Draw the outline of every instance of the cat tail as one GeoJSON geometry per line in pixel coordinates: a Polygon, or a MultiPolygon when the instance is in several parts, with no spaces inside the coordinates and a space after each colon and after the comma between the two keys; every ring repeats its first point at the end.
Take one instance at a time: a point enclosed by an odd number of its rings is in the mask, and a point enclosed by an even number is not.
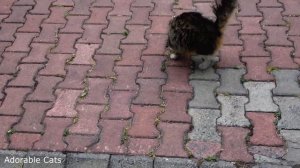
{"type": "Polygon", "coordinates": [[[215,22],[220,29],[223,29],[228,21],[230,17],[237,5],[237,0],[215,0],[215,6],[213,7],[213,11],[216,16],[216,20],[215,22]],[[221,3],[217,3],[220,1],[221,1],[221,3]]]}

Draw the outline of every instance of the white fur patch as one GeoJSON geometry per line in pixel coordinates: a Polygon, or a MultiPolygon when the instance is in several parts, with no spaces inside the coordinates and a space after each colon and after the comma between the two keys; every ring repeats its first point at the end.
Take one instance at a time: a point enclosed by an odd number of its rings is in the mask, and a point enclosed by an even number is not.
{"type": "Polygon", "coordinates": [[[170,59],[176,59],[178,57],[175,53],[171,53],[173,54],[170,54],[170,59]]]}

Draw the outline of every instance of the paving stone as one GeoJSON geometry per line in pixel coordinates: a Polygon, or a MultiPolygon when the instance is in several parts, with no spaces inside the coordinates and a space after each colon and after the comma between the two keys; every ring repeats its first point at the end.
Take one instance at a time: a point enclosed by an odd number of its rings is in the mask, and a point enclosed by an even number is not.
{"type": "Polygon", "coordinates": [[[2,55],[2,54],[5,50],[7,47],[11,46],[12,43],[10,42],[0,42],[0,55],[2,55]]]}
{"type": "Polygon", "coordinates": [[[237,33],[235,32],[239,32],[237,31],[241,30],[241,25],[230,25],[229,27],[228,25],[224,31],[223,40],[223,44],[226,45],[242,45],[243,43],[239,38],[237,33]]]}
{"type": "Polygon", "coordinates": [[[248,153],[246,144],[245,139],[245,138],[249,132],[249,130],[245,128],[237,127],[219,127],[218,129],[221,131],[223,139],[223,150],[220,155],[221,160],[231,161],[253,162],[253,157],[248,153]]]}
{"type": "Polygon", "coordinates": [[[245,117],[245,111],[244,104],[248,102],[248,98],[244,96],[232,96],[218,95],[217,99],[221,104],[221,112],[222,116],[221,117],[217,119],[217,124],[227,126],[237,126],[246,127],[250,126],[250,123],[248,119],[246,118],[245,117]]]}
{"type": "Polygon", "coordinates": [[[299,116],[300,110],[299,112],[300,104],[300,98],[296,97],[274,97],[274,99],[275,103],[279,105],[281,114],[281,118],[278,123],[278,127],[281,129],[300,129],[300,114],[299,116]]]}
{"type": "Polygon", "coordinates": [[[285,9],[285,12],[284,10],[283,15],[295,15],[299,16],[300,14],[299,10],[296,9],[299,9],[300,5],[299,2],[291,0],[279,0],[279,2],[283,4],[285,9]]]}
{"type": "Polygon", "coordinates": [[[218,67],[223,68],[231,68],[242,67],[244,66],[242,62],[240,60],[240,54],[243,49],[242,46],[222,46],[220,49],[220,57],[219,55],[220,60],[217,65],[218,67]]]}
{"type": "Polygon", "coordinates": [[[214,68],[210,67],[212,68],[208,68],[208,69],[203,71],[203,70],[196,69],[194,72],[190,74],[189,79],[192,80],[211,80],[215,81],[219,80],[219,75],[216,73],[215,72],[214,68]]]}
{"type": "Polygon", "coordinates": [[[133,100],[133,103],[136,104],[142,104],[155,105],[159,105],[163,102],[162,101],[160,97],[161,93],[161,86],[165,83],[163,79],[145,79],[139,78],[138,80],[137,78],[137,83],[138,83],[140,87],[138,96],[133,100]]]}
{"type": "Polygon", "coordinates": [[[101,116],[102,118],[109,119],[127,119],[131,117],[133,115],[130,110],[130,105],[132,101],[132,100],[136,94],[135,92],[127,91],[113,91],[109,93],[110,100],[109,98],[109,109],[104,111],[101,116]]]}
{"type": "Polygon", "coordinates": [[[160,122],[158,125],[158,129],[161,131],[162,137],[160,145],[156,151],[155,154],[158,156],[162,156],[167,157],[165,156],[183,157],[187,157],[187,153],[184,149],[184,134],[189,130],[190,126],[189,124],[175,123],[168,123],[160,122]],[[172,146],[172,148],[169,147],[172,146]]]}
{"type": "Polygon", "coordinates": [[[146,39],[145,38],[145,34],[146,30],[150,27],[149,26],[141,25],[126,25],[126,28],[128,31],[129,32],[127,37],[125,38],[127,39],[122,40],[122,43],[125,44],[125,43],[130,44],[143,44],[147,43],[146,39]]]}
{"type": "Polygon", "coordinates": [[[40,134],[24,133],[15,133],[10,136],[10,142],[9,149],[22,150],[31,150],[33,144],[39,140],[41,136],[40,134]]]}
{"type": "Polygon", "coordinates": [[[25,18],[26,13],[33,7],[30,6],[13,6],[10,8],[12,11],[12,13],[10,13],[9,17],[4,20],[5,22],[16,23],[25,23],[26,19],[25,18]]]}
{"type": "Polygon", "coordinates": [[[52,118],[46,117],[44,120],[45,127],[45,131],[40,140],[35,143],[33,147],[33,149],[38,150],[56,151],[60,151],[64,150],[67,146],[67,145],[63,140],[63,136],[65,131],[68,126],[72,124],[72,119],[70,118],[52,118]]]}
{"type": "Polygon", "coordinates": [[[91,65],[95,64],[95,61],[93,60],[93,56],[96,50],[99,46],[98,44],[75,44],[76,52],[74,60],[72,60],[71,64],[80,64],[91,65]]]}
{"type": "Polygon", "coordinates": [[[291,166],[287,166],[279,164],[273,163],[261,163],[252,167],[255,168],[293,168],[291,166]]]}
{"type": "Polygon", "coordinates": [[[214,168],[218,167],[222,168],[220,167],[225,168],[236,168],[235,164],[232,162],[220,161],[216,162],[212,162],[204,161],[200,166],[200,168],[214,168]]]}
{"type": "Polygon", "coordinates": [[[139,1],[134,1],[131,6],[134,7],[153,7],[154,5],[151,0],[141,0],[139,1]]]}
{"type": "Polygon", "coordinates": [[[84,30],[82,28],[83,22],[89,17],[87,16],[73,16],[69,15],[65,18],[67,18],[67,22],[64,28],[60,29],[60,33],[83,33],[84,30]]]}
{"type": "Polygon", "coordinates": [[[126,150],[126,148],[124,144],[122,144],[122,140],[125,128],[128,123],[126,120],[101,120],[99,124],[100,129],[101,127],[100,141],[94,145],[90,147],[90,151],[94,152],[98,152],[116,154],[123,154],[126,150]]]}
{"type": "Polygon", "coordinates": [[[84,80],[86,75],[91,68],[90,66],[86,65],[69,65],[64,68],[68,71],[67,72],[66,76],[64,80],[64,81],[59,84],[58,86],[59,88],[76,89],[83,89],[84,87],[84,80]]]}
{"type": "Polygon", "coordinates": [[[124,1],[122,0],[113,0],[114,6],[113,10],[108,14],[110,15],[114,15],[119,16],[117,15],[121,16],[124,15],[122,16],[126,15],[127,16],[132,14],[130,10],[130,5],[132,4],[133,0],[124,1]]]}
{"type": "Polygon", "coordinates": [[[6,1],[1,1],[0,4],[0,9],[1,13],[8,14],[12,13],[11,12],[10,8],[13,6],[14,2],[15,1],[4,0],[6,1]]]}
{"type": "Polygon", "coordinates": [[[271,47],[267,47],[268,50],[271,51],[272,55],[271,54],[272,60],[269,64],[269,66],[277,67],[278,68],[293,69],[297,69],[300,67],[294,62],[293,61],[292,54],[293,48],[291,47],[284,47],[275,46],[271,47]]]}
{"type": "Polygon", "coordinates": [[[212,0],[211,2],[205,1],[206,2],[194,3],[194,6],[196,6],[196,11],[202,13],[203,16],[208,18],[212,20],[215,20],[215,16],[214,14],[211,5],[212,7],[212,0]]]}
{"type": "Polygon", "coordinates": [[[275,88],[275,84],[272,82],[247,82],[245,83],[244,84],[245,88],[248,89],[249,93],[249,103],[248,103],[245,105],[246,111],[268,112],[274,112],[278,111],[278,106],[275,104],[274,103],[272,99],[272,95],[271,90],[275,88]]]}
{"type": "Polygon", "coordinates": [[[41,69],[39,72],[40,75],[49,75],[60,76],[64,76],[66,75],[65,64],[67,59],[72,57],[71,56],[70,54],[50,54],[46,57],[49,59],[47,63],[44,68],[45,69],[41,69]]]}
{"type": "Polygon", "coordinates": [[[12,79],[14,77],[11,75],[0,75],[0,99],[4,98],[5,95],[1,92],[4,90],[4,89],[8,81],[12,79]]]}
{"type": "Polygon", "coordinates": [[[110,78],[115,76],[115,72],[113,70],[115,62],[115,61],[117,57],[116,55],[105,55],[99,54],[101,55],[96,54],[93,59],[95,60],[96,64],[93,66],[92,71],[91,71],[86,75],[89,77],[101,77],[110,78]]]}
{"type": "Polygon", "coordinates": [[[150,34],[146,36],[148,43],[147,47],[143,52],[144,55],[164,55],[165,51],[165,43],[167,39],[167,35],[165,34],[150,34]]]}
{"type": "Polygon", "coordinates": [[[20,69],[16,77],[7,84],[10,86],[34,86],[35,82],[36,83],[34,79],[35,77],[35,76],[39,70],[40,69],[41,69],[43,65],[41,64],[22,64],[17,67],[20,69]]]}
{"type": "Polygon", "coordinates": [[[177,158],[172,158],[160,157],[156,157],[154,161],[154,167],[157,168],[167,168],[165,167],[172,168],[197,168],[197,163],[189,159],[177,158]]]}
{"type": "Polygon", "coordinates": [[[31,50],[29,54],[23,60],[22,58],[22,62],[29,63],[46,63],[48,61],[46,57],[50,51],[50,49],[54,47],[54,45],[52,44],[45,44],[35,43],[31,43],[31,50]]]}
{"type": "Polygon", "coordinates": [[[276,127],[274,123],[276,119],[274,115],[275,114],[269,113],[249,112],[247,112],[246,116],[250,119],[254,127],[253,128],[253,134],[251,138],[250,139],[250,143],[255,145],[274,146],[280,146],[284,145],[284,143],[277,133],[276,127]]]}
{"type": "Polygon", "coordinates": [[[51,50],[52,53],[67,54],[74,54],[75,52],[74,43],[75,45],[76,40],[80,38],[81,36],[81,34],[58,34],[59,39],[57,44],[55,48],[51,50]]]}
{"type": "Polygon", "coordinates": [[[239,10],[238,16],[260,16],[262,15],[258,10],[256,6],[259,2],[259,0],[250,1],[244,0],[240,0],[238,1],[239,5],[240,11],[239,10]]]}
{"type": "Polygon", "coordinates": [[[163,98],[165,103],[165,107],[164,111],[159,117],[161,121],[172,122],[184,122],[191,123],[191,115],[190,117],[187,113],[187,109],[188,101],[192,98],[192,94],[190,93],[169,92],[168,92],[163,92],[163,98]]]}
{"type": "Polygon", "coordinates": [[[24,26],[19,29],[18,28],[18,32],[24,32],[39,33],[40,31],[40,24],[43,22],[41,21],[47,17],[47,15],[28,15],[30,14],[26,15],[26,21],[24,25],[24,26]]]}
{"type": "Polygon", "coordinates": [[[15,40],[15,36],[14,35],[17,29],[22,26],[22,24],[8,23],[1,23],[0,37],[0,41],[9,41],[13,42],[15,40]]]}
{"type": "Polygon", "coordinates": [[[83,25],[84,32],[82,36],[78,41],[78,43],[93,44],[102,44],[102,38],[101,40],[100,35],[102,31],[105,27],[105,25],[83,25]]]}
{"type": "Polygon", "coordinates": [[[288,149],[287,150],[287,154],[283,157],[288,161],[293,161],[297,163],[298,165],[300,162],[300,131],[298,130],[281,130],[280,132],[284,139],[286,140],[288,149]]]}
{"type": "Polygon", "coordinates": [[[52,103],[32,102],[25,102],[23,105],[25,112],[24,112],[21,120],[13,127],[14,129],[15,130],[21,132],[25,132],[42,133],[44,129],[44,124],[43,126],[42,121],[47,110],[51,108],[52,107],[52,103]]]}
{"type": "Polygon", "coordinates": [[[120,34],[113,34],[109,35],[103,35],[101,36],[103,40],[103,42],[102,46],[97,52],[97,54],[121,54],[121,51],[119,47],[120,42],[123,37],[124,39],[124,36],[120,34]]]}
{"type": "Polygon", "coordinates": [[[63,27],[63,24],[41,24],[41,31],[38,37],[34,38],[33,42],[39,42],[52,43],[56,43],[58,41],[58,37],[57,34],[59,29],[63,27]]]}
{"type": "Polygon", "coordinates": [[[159,146],[159,141],[157,139],[153,139],[135,138],[129,138],[128,147],[128,153],[135,155],[148,155],[152,150],[153,152],[155,148],[159,146]]]}
{"type": "MultiPolygon", "coordinates": [[[[281,12],[285,11],[282,9],[284,8],[260,8],[260,10],[263,14],[264,18],[262,22],[263,25],[277,25],[277,26],[279,25],[284,26],[285,24],[285,23],[281,14],[281,12]]],[[[271,3],[274,4],[275,4],[275,2],[271,3]]]]}
{"type": "Polygon", "coordinates": [[[71,152],[86,152],[89,146],[90,146],[99,140],[98,134],[96,135],[81,135],[71,134],[64,138],[64,140],[68,145],[66,149],[66,151],[71,152]]]}
{"type": "Polygon", "coordinates": [[[87,78],[88,86],[88,95],[85,97],[80,99],[79,101],[80,103],[95,104],[106,104],[108,101],[107,92],[108,94],[108,89],[112,81],[111,79],[93,78],[87,78]]]}
{"type": "Polygon", "coordinates": [[[6,88],[5,91],[6,96],[2,103],[2,104],[0,107],[0,114],[13,115],[21,115],[23,112],[23,108],[21,107],[26,96],[28,94],[31,92],[31,89],[27,88],[6,88]]]}
{"type": "Polygon", "coordinates": [[[254,154],[254,159],[256,163],[271,163],[275,164],[273,163],[277,164],[280,164],[281,162],[281,160],[268,157],[256,154],[254,154]]]}
{"type": "Polygon", "coordinates": [[[37,14],[50,14],[50,12],[49,8],[51,5],[55,0],[45,0],[47,1],[43,0],[45,1],[36,1],[36,3],[34,7],[30,12],[30,13],[37,14]]]}
{"type": "Polygon", "coordinates": [[[263,19],[263,17],[256,17],[250,16],[252,17],[238,17],[238,20],[240,20],[242,25],[243,25],[241,31],[240,29],[239,33],[244,34],[262,34],[266,33],[262,30],[260,23],[263,19]]]}
{"type": "Polygon", "coordinates": [[[300,26],[300,20],[299,16],[287,16],[289,17],[284,17],[284,19],[288,22],[289,26],[288,35],[292,35],[299,36],[300,34],[297,28],[298,27],[300,26]]]}
{"type": "Polygon", "coordinates": [[[167,67],[166,72],[168,76],[166,84],[163,87],[163,91],[183,92],[192,92],[192,88],[188,83],[189,76],[190,72],[190,69],[187,67],[167,67]]]}
{"type": "Polygon", "coordinates": [[[216,121],[221,115],[219,110],[205,109],[198,109],[190,108],[188,113],[190,114],[193,120],[193,129],[188,135],[189,139],[193,140],[197,140],[215,142],[219,142],[221,141],[221,137],[219,135],[216,130],[216,121]]]}
{"type": "Polygon", "coordinates": [[[69,11],[73,9],[71,7],[59,6],[53,6],[50,8],[51,12],[48,18],[43,21],[43,23],[53,23],[62,24],[66,24],[67,21],[65,17],[65,14],[71,12],[69,11]]]}
{"type": "Polygon", "coordinates": [[[147,32],[149,33],[166,34],[168,33],[168,24],[166,23],[170,23],[169,22],[172,18],[172,16],[149,16],[149,17],[152,22],[151,27],[147,32]]]}
{"type": "Polygon", "coordinates": [[[181,9],[194,10],[195,7],[193,5],[193,1],[178,1],[175,5],[174,3],[173,10],[176,9],[181,9]]]}
{"type": "Polygon", "coordinates": [[[95,0],[95,1],[92,5],[92,6],[97,7],[113,7],[114,5],[112,1],[110,0],[95,0]]]}
{"type": "Polygon", "coordinates": [[[215,156],[221,151],[221,144],[219,143],[208,141],[193,140],[191,140],[186,144],[186,148],[190,151],[193,156],[198,159],[203,159],[215,156]]]}
{"type": "Polygon", "coordinates": [[[74,117],[77,115],[77,111],[73,108],[75,108],[76,101],[79,96],[81,92],[80,90],[61,89],[57,89],[55,92],[56,97],[57,97],[52,109],[51,108],[48,112],[47,110],[47,116],[73,117],[74,117]]]}
{"type": "Polygon", "coordinates": [[[112,168],[142,168],[140,167],[147,168],[152,168],[153,166],[153,159],[148,157],[138,156],[126,156],[122,155],[120,156],[112,156],[110,160],[110,164],[109,167],[112,168]]]}
{"type": "Polygon", "coordinates": [[[127,20],[129,20],[129,17],[125,16],[109,16],[108,19],[109,19],[109,23],[107,28],[103,31],[103,33],[110,34],[117,34],[115,33],[121,34],[125,32],[126,31],[125,26],[127,20]]]}
{"type": "Polygon", "coordinates": [[[35,33],[15,33],[14,35],[16,38],[14,42],[13,41],[13,45],[7,48],[6,51],[17,52],[29,52],[30,50],[30,46],[29,46],[33,38],[37,36],[37,34],[35,33]]]}
{"type": "Polygon", "coordinates": [[[265,26],[264,29],[266,30],[268,38],[265,42],[266,45],[276,45],[287,46],[291,46],[292,44],[287,38],[288,36],[286,32],[288,31],[288,29],[287,27],[279,26],[265,26]]]}
{"type": "Polygon", "coordinates": [[[112,8],[108,7],[103,7],[101,8],[90,8],[91,13],[90,18],[84,23],[93,24],[106,24],[108,23],[107,16],[108,12],[111,11],[112,8]]]}
{"type": "Polygon", "coordinates": [[[257,5],[260,7],[282,7],[282,3],[281,5],[277,0],[261,0],[261,2],[257,5]]]}
{"type": "Polygon", "coordinates": [[[296,96],[300,95],[299,80],[300,72],[297,70],[278,70],[271,73],[274,75],[275,75],[276,81],[276,87],[277,88],[273,89],[273,94],[276,95],[280,95],[285,96],[283,95],[292,96],[296,96]]]}
{"type": "Polygon", "coordinates": [[[267,73],[267,65],[268,63],[271,59],[267,57],[244,57],[243,56],[242,61],[246,63],[247,69],[247,74],[243,76],[246,80],[263,81],[270,81],[274,80],[274,78],[271,74],[267,73]]]}
{"type": "Polygon", "coordinates": [[[42,161],[39,163],[32,163],[24,164],[24,168],[59,168],[63,168],[66,160],[66,155],[61,153],[55,152],[45,152],[33,151],[29,151],[27,157],[35,157],[40,159],[42,161]]]}
{"type": "Polygon", "coordinates": [[[195,108],[212,108],[216,109],[220,106],[216,100],[214,90],[219,86],[219,82],[213,81],[198,81],[194,80],[189,83],[193,86],[194,90],[194,99],[189,102],[189,106],[195,108]]]}
{"type": "Polygon", "coordinates": [[[117,78],[112,88],[114,90],[127,90],[129,91],[138,90],[138,87],[135,81],[136,81],[137,75],[142,69],[141,67],[129,66],[117,66],[113,68],[117,75],[117,78]]]}
{"type": "Polygon", "coordinates": [[[80,153],[76,154],[70,153],[71,154],[67,154],[67,158],[66,165],[67,168],[83,168],[81,167],[90,168],[98,167],[101,168],[108,168],[110,155],[104,154],[82,154],[80,153]]]}
{"type": "MultiPolygon", "coordinates": [[[[289,36],[289,40],[291,40],[293,42],[294,46],[294,52],[293,50],[294,54],[293,52],[294,58],[294,62],[296,62],[297,64],[296,58],[300,59],[300,37],[298,36],[289,36]]],[[[298,65],[300,65],[299,63],[298,61],[298,65]]]]}
{"type": "Polygon", "coordinates": [[[252,146],[248,148],[248,151],[253,154],[257,154],[263,156],[269,157],[270,158],[274,158],[278,159],[283,157],[286,153],[286,151],[284,147],[277,147],[261,146],[252,146]]]}
{"type": "Polygon", "coordinates": [[[78,116],[77,114],[78,121],[75,123],[70,127],[69,128],[70,133],[75,134],[95,134],[99,133],[99,129],[97,125],[100,117],[100,113],[103,111],[104,107],[105,106],[93,105],[85,105],[81,104],[76,107],[77,112],[78,110],[78,116]]]}
{"type": "Polygon", "coordinates": [[[141,60],[142,51],[145,47],[145,45],[125,45],[123,44],[120,46],[123,52],[122,51],[121,60],[116,61],[116,65],[121,65],[136,66],[140,66],[144,63],[141,60]]]}
{"type": "MultiPolygon", "coordinates": [[[[3,149],[7,149],[7,148],[9,144],[9,140],[7,136],[7,131],[9,131],[13,125],[13,124],[17,123],[20,118],[21,117],[11,116],[0,116],[1,125],[0,130],[0,148],[3,149]]],[[[1,165],[3,162],[0,163],[0,164],[1,165]]]]}
{"type": "Polygon", "coordinates": [[[141,59],[143,60],[143,64],[144,63],[142,72],[138,74],[138,77],[143,78],[166,78],[166,73],[164,73],[161,69],[156,66],[158,66],[164,62],[165,58],[164,56],[142,56],[141,59]]]}
{"type": "Polygon", "coordinates": [[[132,124],[128,131],[128,135],[132,137],[145,138],[156,138],[159,136],[159,132],[156,128],[155,123],[157,117],[161,110],[159,107],[160,106],[141,106],[133,105],[135,106],[131,106],[131,111],[132,109],[133,115],[132,124]]]}
{"type": "Polygon", "coordinates": [[[264,41],[267,39],[265,35],[241,35],[240,38],[243,41],[244,45],[244,49],[241,53],[241,56],[259,56],[257,57],[263,56],[267,56],[271,55],[265,50],[264,43],[264,41]]]}
{"type": "MultiPolygon", "coordinates": [[[[154,0],[153,2],[155,6],[154,10],[151,13],[151,15],[168,16],[173,16],[172,7],[174,2],[172,0],[168,0],[164,1],[154,0]]],[[[167,21],[166,23],[168,23],[167,21]]]]}
{"type": "Polygon", "coordinates": [[[218,69],[217,72],[221,77],[221,82],[220,80],[221,86],[216,90],[218,94],[219,93],[230,94],[239,95],[245,95],[248,93],[241,83],[242,75],[244,75],[246,73],[245,69],[218,69]]]}
{"type": "MultiPolygon", "coordinates": [[[[151,23],[148,17],[150,12],[153,9],[149,7],[139,8],[141,7],[131,7],[131,9],[130,9],[132,12],[133,13],[131,19],[125,24],[137,24],[146,25],[150,25],[151,23]]],[[[134,1],[137,2],[141,2],[139,1],[134,1]]],[[[134,2],[132,5],[133,6],[134,2]]]]}
{"type": "Polygon", "coordinates": [[[0,153],[0,167],[2,168],[6,168],[17,167],[15,166],[20,167],[20,165],[18,164],[7,163],[6,164],[5,159],[9,158],[8,159],[15,157],[16,158],[20,158],[25,157],[27,153],[22,151],[6,150],[1,150],[0,153]]]}
{"type": "Polygon", "coordinates": [[[90,13],[89,9],[90,5],[95,1],[93,0],[74,0],[75,5],[72,11],[71,10],[69,14],[74,15],[89,15],[90,13]]]}
{"type": "Polygon", "coordinates": [[[53,93],[54,91],[54,89],[58,82],[61,82],[63,79],[59,77],[49,76],[39,76],[35,79],[37,82],[37,84],[35,89],[34,92],[27,96],[26,100],[35,101],[54,101],[55,99],[55,97],[53,93]]]}
{"type": "Polygon", "coordinates": [[[55,0],[57,1],[53,2],[53,5],[56,6],[72,6],[73,7],[75,5],[73,1],[71,0],[55,0]]]}

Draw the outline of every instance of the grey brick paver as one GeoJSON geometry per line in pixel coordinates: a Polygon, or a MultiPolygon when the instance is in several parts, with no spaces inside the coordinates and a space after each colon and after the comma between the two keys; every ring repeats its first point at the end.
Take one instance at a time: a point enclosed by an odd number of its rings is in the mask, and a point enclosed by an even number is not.
{"type": "Polygon", "coordinates": [[[153,161],[152,159],[148,157],[136,156],[137,157],[131,156],[121,156],[115,155],[117,156],[112,156],[110,161],[109,168],[152,168],[153,166],[153,161]]]}
{"type": "Polygon", "coordinates": [[[276,88],[274,89],[273,90],[274,95],[294,96],[300,96],[300,90],[299,83],[300,71],[298,70],[277,70],[272,73],[275,75],[276,81],[276,88]]]}
{"type": "Polygon", "coordinates": [[[244,96],[229,96],[219,95],[217,98],[218,100],[221,104],[221,113],[222,115],[219,119],[218,117],[217,123],[221,125],[228,126],[242,126],[240,127],[250,126],[250,122],[249,121],[245,116],[245,110],[244,106],[245,104],[248,100],[248,98],[244,96]]]}
{"type": "Polygon", "coordinates": [[[188,135],[188,137],[192,140],[211,141],[215,142],[219,142],[221,141],[221,137],[220,136],[217,132],[216,127],[216,120],[219,116],[220,118],[220,112],[219,110],[207,109],[198,109],[190,108],[188,113],[192,116],[194,129],[188,135]]]}
{"type": "Polygon", "coordinates": [[[198,81],[194,80],[189,83],[194,87],[194,99],[189,102],[190,107],[199,108],[219,108],[219,105],[217,101],[216,100],[214,92],[217,87],[219,86],[219,82],[211,81],[198,81]]]}
{"type": "Polygon", "coordinates": [[[300,130],[282,130],[280,132],[286,141],[287,143],[287,155],[286,153],[285,158],[287,161],[291,161],[297,163],[295,164],[300,164],[300,130]]]}
{"type": "Polygon", "coordinates": [[[217,72],[221,77],[221,85],[217,90],[218,93],[225,93],[239,95],[245,95],[247,94],[247,90],[245,89],[241,83],[241,77],[246,73],[245,69],[218,69],[217,72]]]}
{"type": "Polygon", "coordinates": [[[105,154],[84,154],[78,153],[80,154],[76,154],[70,153],[72,154],[67,154],[67,161],[66,168],[96,168],[94,167],[101,168],[107,168],[109,164],[109,162],[110,156],[105,154]]]}
{"type": "Polygon", "coordinates": [[[300,129],[300,98],[298,97],[274,97],[275,102],[279,105],[281,114],[281,118],[278,123],[278,127],[281,129],[300,129]]]}
{"type": "Polygon", "coordinates": [[[173,158],[161,158],[157,157],[159,158],[155,158],[154,163],[154,168],[197,168],[197,164],[193,161],[189,159],[173,158]]]}
{"type": "Polygon", "coordinates": [[[248,82],[244,83],[245,88],[248,89],[249,93],[249,103],[245,105],[246,111],[250,111],[261,112],[259,111],[268,112],[274,112],[278,111],[278,106],[275,104],[274,103],[272,99],[272,95],[271,91],[274,87],[275,89],[275,84],[272,82],[248,82]]]}

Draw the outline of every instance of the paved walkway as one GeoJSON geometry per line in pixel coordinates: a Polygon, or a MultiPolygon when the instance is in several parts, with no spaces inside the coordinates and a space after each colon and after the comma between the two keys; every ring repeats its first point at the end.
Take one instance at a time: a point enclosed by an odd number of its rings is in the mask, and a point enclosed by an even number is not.
{"type": "Polygon", "coordinates": [[[185,11],[201,11],[204,15],[213,19],[211,8],[212,0],[0,0],[0,150],[0,167],[16,165],[3,162],[7,156],[44,156],[62,158],[69,160],[54,166],[71,167],[83,163],[84,167],[96,165],[115,167],[157,167],[232,167],[247,166],[252,167],[300,167],[300,90],[299,85],[300,45],[300,2],[296,0],[239,0],[239,10],[231,19],[225,33],[224,44],[220,51],[220,61],[215,68],[204,71],[192,71],[189,63],[169,61],[165,55],[165,44],[168,22],[173,16],[185,11]],[[76,155],[77,152],[92,153],[76,155]]]}

